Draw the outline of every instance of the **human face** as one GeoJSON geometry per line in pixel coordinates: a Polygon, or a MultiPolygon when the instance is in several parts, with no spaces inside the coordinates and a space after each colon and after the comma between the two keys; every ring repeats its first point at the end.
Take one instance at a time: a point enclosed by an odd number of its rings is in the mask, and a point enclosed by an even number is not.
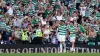
{"type": "Polygon", "coordinates": [[[72,27],[74,25],[71,21],[70,24],[72,27]]]}
{"type": "Polygon", "coordinates": [[[93,33],[94,29],[94,28],[92,28],[91,30],[93,33]]]}
{"type": "Polygon", "coordinates": [[[62,6],[64,6],[64,3],[62,3],[62,6]]]}
{"type": "Polygon", "coordinates": [[[60,12],[58,12],[57,15],[60,16],[60,12]]]}

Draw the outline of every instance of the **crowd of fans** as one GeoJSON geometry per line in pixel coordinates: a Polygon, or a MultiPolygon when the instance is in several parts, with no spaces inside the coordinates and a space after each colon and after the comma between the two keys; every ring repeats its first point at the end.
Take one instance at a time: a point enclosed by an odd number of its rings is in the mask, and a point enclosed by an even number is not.
{"type": "MultiPolygon", "coordinates": [[[[68,25],[73,22],[74,23],[74,27],[77,29],[76,36],[76,42],[85,43],[83,42],[88,42],[90,41],[95,43],[96,42],[100,42],[100,0],[0,0],[0,40],[1,44],[58,44],[59,42],[57,37],[57,33],[60,23],[63,21],[66,26],[70,26],[68,25]]],[[[67,33],[66,40],[67,42],[69,39],[69,33],[67,33]]]]}

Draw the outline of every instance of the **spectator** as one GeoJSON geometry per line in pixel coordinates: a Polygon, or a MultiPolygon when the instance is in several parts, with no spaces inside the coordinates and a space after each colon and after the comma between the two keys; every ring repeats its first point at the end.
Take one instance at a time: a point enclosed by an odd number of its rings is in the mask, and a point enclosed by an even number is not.
{"type": "Polygon", "coordinates": [[[13,16],[13,11],[12,4],[9,4],[9,6],[7,6],[7,11],[8,9],[7,13],[11,16],[13,16]]]}
{"type": "Polygon", "coordinates": [[[6,2],[2,0],[0,0],[0,6],[5,6],[6,2]]]}
{"type": "Polygon", "coordinates": [[[57,10],[59,11],[56,16],[56,19],[59,21],[63,19],[62,17],[63,17],[60,11],[61,10],[57,10]]]}
{"type": "Polygon", "coordinates": [[[90,28],[89,31],[89,35],[88,36],[90,41],[95,41],[95,39],[97,35],[93,28],[90,28]]]}
{"type": "Polygon", "coordinates": [[[80,15],[85,16],[85,14],[86,8],[83,3],[82,3],[80,7],[80,15]]]}
{"type": "Polygon", "coordinates": [[[42,30],[39,25],[38,28],[36,30],[36,37],[34,39],[34,44],[43,44],[42,39],[43,35],[42,30]],[[37,43],[37,41],[38,41],[38,42],[37,43]]]}
{"type": "Polygon", "coordinates": [[[22,38],[21,39],[23,44],[29,44],[29,39],[30,39],[29,35],[29,31],[28,33],[26,28],[23,28],[22,33],[22,38]]]}
{"type": "Polygon", "coordinates": [[[44,43],[49,43],[50,41],[50,37],[49,39],[50,35],[50,30],[48,25],[46,25],[43,31],[44,37],[43,41],[44,39],[44,43]]]}
{"type": "Polygon", "coordinates": [[[68,29],[70,33],[69,35],[70,39],[71,44],[72,42],[72,47],[70,51],[73,52],[75,51],[75,46],[76,34],[77,30],[75,26],[74,27],[74,22],[72,21],[71,20],[70,25],[68,29]]]}
{"type": "MultiPolygon", "coordinates": [[[[70,27],[70,25],[73,22],[75,24],[73,25],[72,29],[74,28],[78,31],[73,30],[74,33],[77,33],[77,35],[76,34],[72,34],[68,36],[74,35],[73,40],[75,41],[71,41],[72,45],[72,49],[74,50],[74,44],[76,42],[81,41],[78,43],[85,42],[83,41],[88,42],[88,40],[95,39],[96,41],[100,41],[98,40],[100,36],[99,34],[100,30],[100,1],[94,0],[18,0],[0,0],[0,33],[2,36],[2,41],[1,39],[2,44],[15,44],[16,41],[16,44],[21,43],[25,44],[29,43],[36,44],[43,44],[45,39],[50,41],[46,41],[49,42],[53,44],[58,44],[58,40],[59,40],[57,37],[57,30],[60,26],[60,21],[65,21],[64,25],[68,27],[70,27]],[[26,34],[24,36],[24,33],[28,33],[26,34]],[[48,26],[50,27],[45,27],[48,26]],[[73,21],[71,22],[69,21],[73,21]],[[38,39],[38,43],[37,41],[38,39]],[[93,35],[95,36],[92,36],[93,35]],[[76,38],[77,37],[77,40],[76,38]]],[[[60,48],[62,45],[62,43],[60,43],[60,48]]],[[[66,32],[68,32],[67,30],[66,32]]],[[[70,30],[71,28],[69,29],[70,30]]],[[[64,44],[65,46],[65,43],[64,44]]]]}

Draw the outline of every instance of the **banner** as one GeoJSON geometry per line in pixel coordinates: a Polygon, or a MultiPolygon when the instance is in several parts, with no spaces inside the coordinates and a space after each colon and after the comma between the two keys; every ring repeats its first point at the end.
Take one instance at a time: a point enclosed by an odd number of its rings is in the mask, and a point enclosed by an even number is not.
{"type": "MultiPolygon", "coordinates": [[[[59,53],[60,49],[59,51],[59,45],[54,45],[50,44],[46,45],[47,44],[43,45],[33,45],[29,44],[27,45],[21,44],[18,44],[14,45],[0,45],[0,53],[59,53]]],[[[80,45],[76,45],[75,49],[76,53],[100,53],[100,46],[94,46],[82,45],[78,44],[80,45]]],[[[72,45],[67,45],[66,50],[67,52],[65,53],[69,53],[71,46],[72,45]]]]}

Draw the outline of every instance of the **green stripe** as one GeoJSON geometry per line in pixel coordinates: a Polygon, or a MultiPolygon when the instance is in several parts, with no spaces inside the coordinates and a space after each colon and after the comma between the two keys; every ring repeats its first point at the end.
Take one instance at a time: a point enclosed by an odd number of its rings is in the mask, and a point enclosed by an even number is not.
{"type": "Polygon", "coordinates": [[[60,26],[58,27],[59,35],[66,35],[67,31],[66,32],[67,26],[65,25],[60,26]]]}
{"type": "Polygon", "coordinates": [[[74,26],[70,26],[69,29],[70,32],[75,33],[76,29],[74,26]]]}
{"type": "Polygon", "coordinates": [[[6,25],[6,23],[4,22],[0,22],[0,30],[4,30],[6,25]]]}
{"type": "Polygon", "coordinates": [[[10,31],[11,29],[11,27],[10,26],[6,26],[6,29],[10,31]]]}

